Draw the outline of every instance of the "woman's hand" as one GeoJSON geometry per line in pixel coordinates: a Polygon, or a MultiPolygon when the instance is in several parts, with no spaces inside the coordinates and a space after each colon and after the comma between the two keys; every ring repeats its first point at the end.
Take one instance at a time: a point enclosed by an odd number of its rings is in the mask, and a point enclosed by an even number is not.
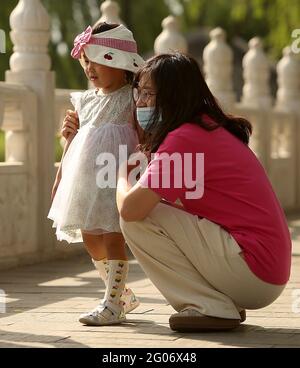
{"type": "Polygon", "coordinates": [[[67,111],[66,116],[63,122],[62,130],[61,131],[62,136],[68,141],[73,139],[77,133],[79,128],[79,120],[78,115],[76,111],[68,110],[67,111]]]}

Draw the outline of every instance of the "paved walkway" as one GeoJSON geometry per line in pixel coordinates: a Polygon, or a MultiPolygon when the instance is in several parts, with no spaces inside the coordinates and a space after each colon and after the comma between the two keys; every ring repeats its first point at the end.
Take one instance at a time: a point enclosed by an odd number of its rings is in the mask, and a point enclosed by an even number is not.
{"type": "Polygon", "coordinates": [[[210,347],[300,347],[300,230],[300,221],[295,217],[290,223],[294,241],[294,255],[291,281],[282,295],[273,305],[260,310],[247,312],[247,321],[233,332],[202,334],[184,334],[172,332],[168,326],[168,318],[173,311],[150,281],[146,277],[135,260],[131,260],[129,283],[141,299],[141,306],[128,316],[128,322],[120,326],[94,327],[83,326],[77,321],[79,314],[92,308],[97,304],[98,297],[103,296],[104,288],[86,255],[67,260],[57,261],[0,272],[0,288],[6,292],[7,309],[5,314],[0,314],[0,347],[96,347],[101,348],[124,347],[187,348],[210,347]]]}

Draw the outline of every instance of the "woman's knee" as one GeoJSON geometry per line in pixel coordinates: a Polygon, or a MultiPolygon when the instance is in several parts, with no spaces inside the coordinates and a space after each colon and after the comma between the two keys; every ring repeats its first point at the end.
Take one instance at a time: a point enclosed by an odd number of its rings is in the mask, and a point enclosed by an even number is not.
{"type": "Polygon", "coordinates": [[[140,226],[139,227],[139,222],[126,222],[121,216],[120,219],[120,227],[124,237],[126,238],[126,236],[130,235],[130,236],[135,233],[140,226]]]}
{"type": "Polygon", "coordinates": [[[173,217],[174,211],[177,212],[182,213],[182,211],[169,205],[164,204],[160,202],[149,214],[144,220],[133,222],[127,222],[122,218],[120,216],[120,225],[122,232],[125,236],[135,234],[141,231],[144,231],[148,224],[154,225],[162,227],[167,220],[173,217]]]}

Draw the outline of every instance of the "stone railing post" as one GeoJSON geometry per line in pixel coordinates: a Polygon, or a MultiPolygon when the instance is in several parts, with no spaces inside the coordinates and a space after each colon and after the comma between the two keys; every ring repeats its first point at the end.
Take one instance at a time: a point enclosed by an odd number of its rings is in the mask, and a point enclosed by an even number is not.
{"type": "MultiPolygon", "coordinates": [[[[279,148],[278,151],[284,155],[286,165],[289,165],[289,175],[286,175],[289,183],[294,183],[293,179],[295,176],[295,195],[298,209],[300,206],[300,171],[299,167],[300,159],[300,151],[298,142],[300,138],[300,63],[296,56],[292,51],[291,47],[287,46],[283,51],[283,58],[279,61],[277,66],[278,82],[278,88],[275,108],[278,113],[283,112],[282,116],[287,115],[288,119],[281,118],[277,125],[277,129],[276,134],[273,139],[279,148]]],[[[283,193],[287,193],[287,183],[283,182],[281,187],[283,193]]]]}
{"type": "Polygon", "coordinates": [[[231,110],[234,105],[236,98],[233,89],[232,75],[233,71],[233,52],[230,47],[226,43],[226,32],[221,28],[216,28],[210,32],[211,42],[205,47],[203,55],[204,65],[204,72],[208,86],[214,95],[225,109],[231,110]]]}
{"type": "Polygon", "coordinates": [[[183,35],[180,32],[180,28],[178,20],[173,16],[169,16],[163,20],[162,25],[163,30],[161,34],[156,38],[154,45],[154,50],[155,54],[168,53],[179,52],[184,53],[188,53],[188,47],[187,42],[183,35]]]}
{"type": "MultiPolygon", "coordinates": [[[[19,0],[18,4],[11,14],[10,18],[11,32],[11,38],[14,45],[13,54],[10,59],[10,70],[6,72],[6,82],[14,84],[21,84],[31,89],[37,95],[37,119],[38,123],[35,140],[27,137],[27,144],[36,144],[37,159],[36,176],[28,180],[37,180],[37,194],[37,222],[39,250],[43,253],[51,252],[54,247],[54,233],[51,227],[51,223],[47,219],[47,215],[50,205],[50,195],[54,177],[54,103],[55,77],[54,73],[50,71],[51,63],[47,47],[50,37],[50,20],[46,10],[40,0],[19,0]]],[[[10,151],[17,147],[21,140],[24,144],[24,139],[16,132],[12,132],[8,134],[6,143],[10,151]]],[[[22,157],[24,150],[22,149],[17,156],[18,159],[24,159],[22,157]]],[[[29,168],[30,173],[35,168],[29,168]]],[[[35,163],[28,162],[28,166],[35,163]]]]}
{"type": "Polygon", "coordinates": [[[249,50],[244,57],[243,62],[245,84],[244,84],[242,100],[243,105],[246,106],[263,109],[268,109],[272,106],[272,101],[269,83],[270,77],[270,64],[264,51],[260,38],[256,37],[249,41],[249,50]]]}
{"type": "Polygon", "coordinates": [[[100,7],[101,15],[100,19],[98,20],[96,24],[103,22],[110,23],[120,24],[124,24],[124,23],[120,18],[120,8],[119,4],[115,1],[111,0],[105,0],[101,5],[100,7]]]}
{"type": "Polygon", "coordinates": [[[300,112],[300,64],[295,55],[289,46],[283,49],[283,58],[279,61],[277,66],[278,82],[278,87],[276,103],[276,109],[281,111],[296,112],[298,115],[300,112]]]}

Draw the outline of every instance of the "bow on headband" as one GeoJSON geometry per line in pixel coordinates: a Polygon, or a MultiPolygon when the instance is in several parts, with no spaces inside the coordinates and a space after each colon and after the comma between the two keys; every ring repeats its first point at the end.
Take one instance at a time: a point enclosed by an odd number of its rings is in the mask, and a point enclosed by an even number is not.
{"type": "Polygon", "coordinates": [[[88,44],[92,36],[92,31],[93,31],[91,26],[88,26],[86,30],[76,37],[74,41],[74,47],[71,52],[71,56],[76,59],[80,59],[83,48],[86,44],[88,44]]]}

